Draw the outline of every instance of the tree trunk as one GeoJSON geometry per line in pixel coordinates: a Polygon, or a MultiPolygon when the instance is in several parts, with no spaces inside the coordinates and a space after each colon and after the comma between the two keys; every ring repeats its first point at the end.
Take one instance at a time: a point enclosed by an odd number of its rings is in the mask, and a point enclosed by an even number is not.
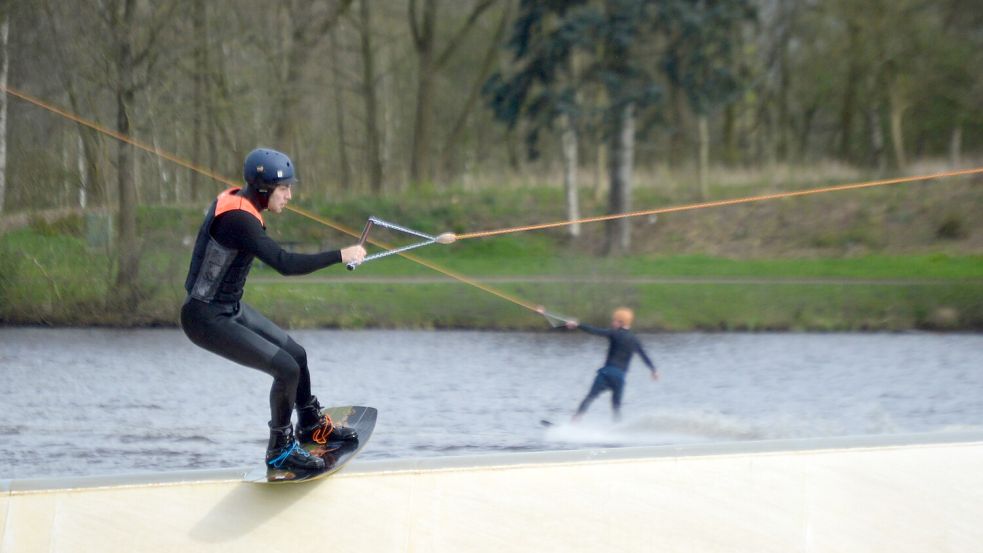
{"type": "Polygon", "coordinates": [[[903,126],[903,115],[905,108],[901,94],[896,85],[889,88],[888,92],[890,119],[890,131],[894,158],[897,168],[903,171],[907,165],[904,145],[903,126]]]}
{"type": "MultiPolygon", "coordinates": [[[[790,113],[789,100],[790,78],[788,64],[788,34],[782,31],[782,43],[779,47],[778,62],[779,79],[778,88],[778,101],[776,121],[776,132],[777,136],[776,147],[776,155],[777,161],[784,163],[788,161],[790,152],[789,141],[790,113]]],[[[778,5],[785,6],[784,2],[778,5]]]]}
{"type": "MultiPolygon", "coordinates": [[[[295,89],[301,76],[297,67],[303,55],[298,43],[302,37],[301,25],[307,21],[298,21],[291,8],[294,4],[287,2],[271,5],[271,16],[286,22],[285,26],[279,29],[280,40],[276,41],[274,58],[276,62],[272,68],[273,85],[268,93],[275,98],[271,112],[273,128],[267,127],[270,133],[264,138],[273,141],[271,145],[274,149],[291,151],[286,142],[289,138],[289,129],[293,127],[294,104],[299,94],[295,89]]],[[[291,152],[292,162],[297,163],[296,152],[291,152]]]]}
{"type": "MultiPolygon", "coordinates": [[[[230,95],[225,78],[225,70],[223,48],[224,35],[220,32],[216,34],[217,41],[217,55],[208,59],[210,75],[206,82],[209,101],[208,100],[209,109],[207,110],[209,131],[207,136],[209,169],[214,170],[222,165],[219,160],[219,140],[223,141],[229,151],[234,148],[228,127],[228,122],[232,118],[228,116],[230,95]]],[[[213,197],[216,185],[213,181],[206,197],[213,197]]]]}
{"type": "MultiPolygon", "coordinates": [[[[329,33],[330,53],[332,77],[332,88],[334,99],[338,156],[339,174],[341,189],[349,192],[352,188],[352,179],[350,162],[348,157],[347,142],[346,115],[344,96],[343,77],[339,60],[341,56],[341,50],[338,45],[337,30],[333,28],[329,33]]],[[[365,0],[361,3],[365,5],[365,0]]]]}
{"type": "MultiPolygon", "coordinates": [[[[166,205],[167,201],[167,191],[170,178],[162,156],[156,155],[154,157],[157,167],[157,172],[160,178],[160,182],[157,187],[158,189],[158,199],[161,205],[166,205]]],[[[155,110],[148,110],[148,116],[150,120],[151,128],[152,144],[155,149],[161,150],[158,137],[158,129],[156,123],[156,119],[153,114],[155,110]]],[[[146,94],[148,103],[152,102],[149,92],[146,94]]],[[[178,198],[177,194],[173,194],[173,198],[176,202],[178,198]]],[[[192,172],[193,175],[198,174],[197,170],[192,172]]],[[[196,160],[195,165],[199,165],[196,160]]],[[[200,143],[195,146],[200,146],[200,143]]],[[[175,172],[175,179],[177,178],[175,172]]]]}
{"type": "MultiPolygon", "coordinates": [[[[383,73],[378,82],[377,91],[381,94],[382,101],[378,103],[379,113],[379,154],[380,164],[383,168],[394,166],[391,162],[394,141],[398,133],[400,119],[396,117],[397,110],[391,106],[396,105],[401,98],[400,90],[397,84],[397,79],[390,73],[383,73]]],[[[395,56],[392,46],[384,45],[380,48],[380,67],[391,67],[392,60],[395,56]]],[[[400,189],[405,185],[405,179],[401,176],[397,181],[391,184],[400,189]]]]}
{"type": "MultiPolygon", "coordinates": [[[[138,273],[139,256],[137,251],[136,226],[136,189],[134,179],[134,162],[129,145],[120,142],[117,146],[117,177],[119,209],[118,214],[118,254],[117,285],[132,292],[138,273]]],[[[123,135],[129,135],[129,119],[126,110],[133,94],[121,87],[117,91],[117,132],[123,135]]]]}
{"type": "MultiPolygon", "coordinates": [[[[106,205],[108,198],[108,191],[106,185],[102,182],[100,166],[97,161],[100,156],[100,149],[99,136],[96,131],[78,123],[76,127],[79,143],[79,176],[80,182],[79,201],[80,207],[84,208],[88,205],[106,205]]],[[[71,80],[68,80],[69,86],[68,93],[69,101],[74,113],[79,113],[77,96],[71,86],[71,80]]]]}
{"type": "Polygon", "coordinates": [[[508,163],[510,170],[514,173],[519,173],[522,169],[522,159],[520,154],[518,141],[516,138],[516,130],[512,127],[508,127],[506,130],[505,138],[508,163]]]}
{"type": "MultiPolygon", "coordinates": [[[[564,187],[566,196],[567,218],[571,221],[580,219],[578,192],[577,174],[578,168],[578,145],[577,134],[573,118],[566,114],[561,117],[562,129],[561,133],[562,153],[564,172],[564,187]]],[[[575,223],[567,227],[570,236],[575,238],[580,236],[580,223],[575,223]]]]}
{"type": "Polygon", "coordinates": [[[62,157],[61,176],[60,174],[61,186],[57,198],[57,206],[60,208],[67,208],[71,206],[70,199],[71,191],[74,187],[71,182],[72,168],[70,149],[72,141],[67,135],[62,135],[59,140],[62,157]]]}
{"type": "MultiPolygon", "coordinates": [[[[290,151],[290,141],[295,121],[295,116],[300,99],[300,95],[297,89],[298,83],[304,82],[302,68],[305,61],[307,51],[297,43],[301,38],[295,30],[292,44],[286,56],[286,75],[280,85],[280,101],[275,113],[273,125],[273,148],[290,151]]],[[[297,157],[298,152],[292,154],[297,157]]]]}
{"type": "MultiPolygon", "coordinates": [[[[609,172],[608,161],[608,143],[611,138],[605,135],[607,127],[603,124],[593,126],[592,139],[596,145],[593,200],[597,204],[601,204],[604,197],[606,177],[609,172]]],[[[605,87],[596,87],[590,101],[594,107],[608,105],[610,101],[605,87]]],[[[597,55],[603,56],[603,45],[597,45],[597,55]]]]}
{"type": "Polygon", "coordinates": [[[818,105],[812,105],[803,111],[801,127],[798,139],[798,160],[803,163],[809,156],[809,139],[812,133],[812,126],[815,119],[815,116],[818,111],[818,105]]]}
{"type": "Polygon", "coordinates": [[[867,110],[867,115],[871,144],[871,163],[877,170],[878,174],[883,174],[886,166],[884,152],[884,137],[878,107],[872,107],[867,110]]]}
{"type": "MultiPolygon", "coordinates": [[[[193,39],[195,43],[193,77],[193,92],[192,97],[193,111],[191,156],[194,166],[200,166],[203,153],[202,140],[205,123],[206,76],[207,27],[206,29],[207,2],[195,2],[193,6],[194,15],[193,20],[193,39]]],[[[190,171],[190,200],[200,200],[204,197],[202,178],[198,171],[190,171]]]]}
{"type": "Polygon", "coordinates": [[[736,164],[738,160],[738,152],[735,128],[736,124],[735,103],[730,103],[725,107],[722,133],[723,153],[723,160],[727,165],[732,166],[736,164]]]}
{"type": "Polygon", "coordinates": [[[3,213],[5,203],[7,164],[7,116],[8,96],[5,91],[8,84],[9,56],[8,42],[9,36],[9,15],[3,14],[3,19],[0,25],[0,46],[2,57],[0,64],[0,86],[4,91],[0,95],[0,213],[3,213]]]}
{"type": "Polygon", "coordinates": [[[372,28],[369,0],[361,0],[361,28],[362,72],[363,98],[365,105],[366,158],[366,162],[370,189],[376,194],[381,194],[383,187],[383,168],[381,156],[380,137],[378,122],[378,105],[375,82],[375,61],[371,38],[372,28]]]}
{"type": "MultiPolygon", "coordinates": [[[[609,204],[608,214],[622,214],[631,210],[631,182],[634,147],[634,133],[635,121],[634,104],[629,103],[619,112],[611,137],[609,204]]],[[[630,218],[620,218],[607,222],[607,233],[606,254],[626,253],[630,247],[631,232],[630,218]]]]}
{"type": "MultiPolygon", "coordinates": [[[[669,92],[668,101],[671,110],[669,136],[669,154],[666,158],[666,168],[677,169],[682,166],[681,160],[685,159],[687,152],[685,130],[686,122],[683,114],[687,108],[684,95],[677,85],[670,83],[668,85],[669,92]]],[[[614,156],[614,149],[612,148],[612,160],[614,156]]]]}
{"type": "Polygon", "coordinates": [[[594,162],[594,201],[600,203],[604,196],[604,174],[608,168],[608,146],[602,135],[597,142],[597,158],[594,162]]]}
{"type": "Polygon", "coordinates": [[[85,142],[82,135],[82,131],[79,129],[77,137],[77,158],[79,178],[78,201],[78,206],[83,209],[87,208],[89,181],[87,168],[86,151],[85,142]]]}
{"type": "MultiPolygon", "coordinates": [[[[119,210],[118,215],[118,262],[116,282],[122,293],[119,297],[125,301],[134,299],[139,268],[139,258],[136,221],[137,203],[136,189],[134,179],[134,161],[130,145],[118,141],[117,146],[117,177],[119,210]]],[[[116,132],[128,137],[130,131],[129,108],[133,103],[134,93],[133,59],[131,45],[132,21],[135,0],[125,0],[117,47],[117,69],[119,73],[115,91],[117,114],[116,132]]]]}
{"type": "Polygon", "coordinates": [[[953,169],[960,167],[962,159],[961,158],[963,128],[961,124],[957,124],[952,130],[950,138],[949,150],[950,164],[953,169]]]}
{"type": "Polygon", "coordinates": [[[778,136],[776,122],[776,116],[774,107],[770,101],[766,105],[762,106],[762,117],[759,123],[762,127],[761,157],[764,161],[767,167],[772,168],[777,164],[777,150],[778,136]]]}
{"type": "MultiPolygon", "coordinates": [[[[849,160],[852,152],[851,136],[852,138],[853,117],[855,110],[857,87],[861,77],[860,59],[856,56],[849,56],[848,66],[842,102],[840,108],[840,126],[839,131],[840,139],[838,151],[841,160],[849,160]]],[[[859,36],[860,30],[855,23],[848,28],[850,39],[850,51],[857,52],[859,47],[859,36]]]]}
{"type": "MultiPolygon", "coordinates": [[[[418,79],[411,161],[410,166],[410,177],[412,184],[416,185],[430,180],[431,118],[434,77],[434,29],[436,21],[436,0],[424,0],[423,21],[419,33],[415,37],[418,62],[418,79]]],[[[410,16],[415,21],[416,13],[411,11],[410,16]]],[[[411,1],[411,7],[416,3],[411,1]]]]}
{"type": "Polygon", "coordinates": [[[698,176],[701,198],[705,200],[709,198],[708,180],[709,162],[709,127],[708,116],[703,113],[697,114],[698,142],[698,176]]]}

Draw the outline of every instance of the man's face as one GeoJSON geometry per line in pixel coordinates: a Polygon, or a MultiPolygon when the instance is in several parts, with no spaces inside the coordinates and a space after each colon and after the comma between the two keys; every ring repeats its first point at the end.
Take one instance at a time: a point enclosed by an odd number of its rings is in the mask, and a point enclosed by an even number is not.
{"type": "Polygon", "coordinates": [[[292,197],[291,186],[287,185],[279,185],[270,193],[270,197],[268,203],[268,208],[271,212],[278,213],[282,212],[282,211],[292,197]]]}

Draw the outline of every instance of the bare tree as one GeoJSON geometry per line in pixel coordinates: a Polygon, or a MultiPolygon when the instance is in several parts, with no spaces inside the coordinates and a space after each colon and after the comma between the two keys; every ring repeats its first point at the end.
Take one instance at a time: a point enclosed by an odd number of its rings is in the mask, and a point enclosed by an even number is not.
{"type": "MultiPolygon", "coordinates": [[[[633,104],[626,104],[616,118],[611,136],[609,175],[610,184],[608,209],[611,214],[625,213],[631,210],[632,186],[632,173],[635,143],[635,108],[633,104]]],[[[625,253],[629,250],[631,242],[630,218],[620,218],[608,222],[607,244],[606,249],[608,253],[625,253]]]]}
{"type": "MultiPolygon", "coordinates": [[[[682,49],[690,35],[669,33],[682,25],[673,13],[700,5],[713,12],[734,1],[651,2],[647,0],[540,2],[529,0],[408,0],[401,2],[318,0],[179,2],[175,0],[84,0],[74,3],[40,0],[33,2],[0,2],[9,20],[9,84],[85,118],[119,128],[223,174],[235,174],[235,160],[261,136],[269,146],[279,141],[300,159],[308,178],[331,168],[335,181],[366,184],[366,192],[381,190],[395,173],[400,184],[448,180],[463,171],[503,173],[472,180],[478,183],[563,162],[567,199],[556,198],[574,218],[577,165],[581,165],[581,190],[593,187],[598,204],[608,199],[612,163],[616,162],[614,122],[624,117],[626,83],[603,84],[642,73],[646,80],[637,93],[660,89],[658,101],[633,103],[639,138],[638,162],[649,168],[697,166],[704,184],[710,163],[758,167],[769,162],[832,159],[892,169],[919,156],[974,156],[981,142],[980,76],[965,68],[980,66],[979,0],[870,0],[870,7],[845,0],[751,0],[760,10],[760,23],[734,29],[734,61],[715,47],[682,49]],[[512,128],[492,127],[480,101],[489,66],[511,67],[500,46],[525,9],[556,11],[544,20],[543,30],[566,20],[563,38],[597,70],[563,80],[564,68],[543,102],[569,101],[560,91],[575,87],[569,112],[541,111],[539,121],[524,117],[512,128]],[[668,65],[657,59],[665,48],[712,60],[715,69],[742,70],[751,90],[700,111],[687,100],[686,78],[698,94],[708,89],[691,61],[678,67],[680,84],[667,79],[668,65]],[[633,67],[623,76],[606,68],[604,35],[589,28],[617,6],[636,5],[665,16],[628,33],[618,32],[611,45],[635,37],[626,57],[633,67]],[[523,156],[525,134],[543,124],[537,146],[543,149],[541,158],[523,156]],[[148,89],[148,66],[156,56],[175,58],[177,70],[155,71],[148,89]],[[171,20],[154,15],[176,4],[171,20]],[[120,15],[126,8],[134,12],[130,26],[120,15]],[[159,34],[154,48],[144,53],[149,38],[159,34]],[[344,29],[334,24],[345,12],[344,29]],[[593,184],[588,167],[596,162],[593,184]]],[[[101,206],[141,195],[155,202],[162,173],[167,175],[167,199],[189,190],[200,199],[214,184],[165,162],[158,167],[142,154],[119,153],[115,142],[83,127],[11,102],[8,124],[5,210],[45,206],[77,191],[77,205],[101,206]],[[136,191],[127,192],[125,178],[141,162],[145,178],[132,177],[136,191]],[[47,151],[30,147],[61,131],[71,137],[52,136],[47,151]],[[18,181],[30,174],[31,188],[18,181]]],[[[700,33],[723,32],[720,27],[693,20],[700,33]]],[[[564,48],[545,45],[545,54],[562,55],[564,48]]]]}
{"type": "Polygon", "coordinates": [[[434,58],[435,27],[437,16],[437,0],[424,0],[423,17],[422,22],[417,23],[417,0],[409,0],[409,18],[413,41],[417,53],[418,63],[417,75],[418,83],[413,138],[410,165],[410,178],[413,184],[417,184],[422,180],[428,180],[429,176],[430,127],[432,123],[431,110],[435,67],[434,58]]]}
{"type": "MultiPolygon", "coordinates": [[[[141,8],[135,0],[110,0],[102,3],[100,10],[94,10],[101,25],[100,29],[103,51],[92,53],[107,67],[103,73],[104,85],[112,91],[116,117],[115,132],[125,136],[130,135],[136,94],[151,83],[160,52],[158,43],[162,32],[169,29],[177,2],[171,1],[141,8]]],[[[118,299],[131,302],[136,300],[140,256],[137,223],[137,190],[135,182],[135,163],[132,147],[122,142],[117,142],[116,149],[118,208],[117,243],[118,257],[116,283],[120,293],[118,299]]]]}
{"type": "Polygon", "coordinates": [[[348,158],[345,98],[345,91],[343,85],[345,79],[341,65],[341,51],[337,36],[338,32],[337,28],[332,28],[329,32],[331,55],[332,89],[334,97],[336,132],[338,141],[339,167],[342,190],[350,190],[352,183],[351,166],[348,158]]]}
{"type": "MultiPolygon", "coordinates": [[[[69,105],[74,113],[82,113],[81,88],[85,76],[69,69],[75,64],[66,45],[69,41],[74,42],[80,33],[72,29],[67,31],[62,28],[63,20],[68,18],[65,14],[56,12],[52,2],[47,0],[41,4],[51,35],[55,58],[60,65],[56,73],[68,97],[69,105]]],[[[97,161],[100,155],[100,141],[98,133],[92,129],[80,123],[76,125],[78,148],[77,146],[79,181],[78,201],[79,207],[85,208],[89,205],[102,205],[106,198],[106,187],[100,179],[102,172],[97,161]]],[[[88,47],[80,50],[87,51],[88,47]]]]}
{"type": "Polygon", "coordinates": [[[508,0],[485,51],[477,76],[473,82],[468,96],[444,142],[442,150],[442,166],[445,175],[451,176],[452,172],[451,166],[454,152],[456,151],[466,124],[478,102],[482,88],[494,68],[502,43],[505,32],[512,13],[512,1],[508,0]]]}
{"type": "MultiPolygon", "coordinates": [[[[208,141],[210,150],[214,148],[213,143],[214,137],[205,136],[206,120],[208,109],[208,77],[207,73],[210,65],[209,46],[208,8],[206,2],[195,2],[193,8],[192,28],[195,45],[193,56],[194,64],[192,69],[193,81],[193,101],[192,143],[191,148],[192,162],[199,167],[203,156],[202,140],[208,141]]],[[[191,199],[202,199],[205,195],[202,189],[202,176],[196,170],[190,173],[191,199]]]]}
{"type": "MultiPolygon", "coordinates": [[[[137,60],[133,50],[132,37],[136,9],[135,0],[121,0],[107,11],[107,28],[118,30],[114,38],[115,61],[118,73],[113,92],[116,103],[116,131],[125,136],[130,134],[130,116],[128,111],[132,105],[138,87],[135,73],[137,60]]],[[[132,291],[139,271],[139,259],[136,218],[137,199],[134,178],[134,163],[131,148],[127,144],[118,143],[116,149],[119,208],[118,240],[119,256],[116,284],[132,291]]],[[[145,58],[150,52],[148,44],[147,49],[138,51],[137,56],[145,58]]]]}
{"type": "MultiPolygon", "coordinates": [[[[578,136],[573,117],[569,114],[563,114],[561,118],[561,144],[564,172],[563,180],[566,199],[566,210],[568,220],[576,220],[580,218],[577,174],[579,166],[578,159],[578,136]]],[[[579,237],[581,228],[579,223],[575,223],[568,226],[567,230],[571,237],[579,237]]]]}
{"type": "Polygon", "coordinates": [[[304,0],[291,0],[285,4],[290,27],[289,36],[289,46],[283,62],[285,67],[279,89],[278,116],[274,118],[273,133],[275,144],[282,145],[288,143],[290,129],[296,120],[296,110],[301,98],[299,92],[299,84],[305,82],[303,69],[317,42],[333,28],[355,0],[338,0],[334,2],[317,17],[313,11],[319,2],[312,6],[311,2],[304,0]]]}
{"type": "Polygon", "coordinates": [[[410,179],[414,184],[429,180],[433,177],[431,150],[433,117],[432,110],[435,78],[438,71],[444,67],[485,11],[494,4],[497,0],[480,0],[475,4],[466,20],[451,37],[439,54],[436,51],[436,24],[438,17],[437,0],[423,0],[422,21],[418,13],[417,0],[409,0],[409,23],[414,47],[417,54],[417,90],[412,148],[410,164],[410,179]]]}
{"type": "Polygon", "coordinates": [[[383,177],[383,169],[380,145],[380,135],[378,125],[378,105],[376,95],[375,55],[373,50],[372,39],[373,30],[369,0],[361,0],[360,11],[360,41],[362,65],[362,92],[365,109],[366,168],[370,189],[377,194],[382,191],[383,177]]]}
{"type": "Polygon", "coordinates": [[[0,14],[0,52],[2,59],[0,63],[0,87],[4,91],[0,96],[0,213],[3,213],[6,191],[7,157],[7,108],[8,100],[6,92],[8,81],[9,59],[8,41],[9,37],[9,16],[5,11],[0,14]]]}

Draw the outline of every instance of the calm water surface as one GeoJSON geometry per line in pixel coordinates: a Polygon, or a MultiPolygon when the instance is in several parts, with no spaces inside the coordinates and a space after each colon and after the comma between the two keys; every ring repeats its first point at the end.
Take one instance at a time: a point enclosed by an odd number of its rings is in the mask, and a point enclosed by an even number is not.
{"type": "MultiPolygon", "coordinates": [[[[404,457],[699,442],[983,429],[983,336],[966,334],[658,334],[641,336],[663,377],[654,383],[637,358],[629,374],[621,423],[611,424],[609,396],[600,396],[581,425],[566,423],[604,358],[607,341],[578,332],[531,333],[313,330],[291,333],[308,350],[315,392],[324,404],[365,404],[380,409],[379,425],[364,458],[404,457]],[[541,427],[542,418],[558,422],[554,428],[541,427]]],[[[179,330],[129,330],[0,328],[0,479],[246,466],[261,462],[267,435],[269,376],[236,365],[193,346],[179,330]]]]}

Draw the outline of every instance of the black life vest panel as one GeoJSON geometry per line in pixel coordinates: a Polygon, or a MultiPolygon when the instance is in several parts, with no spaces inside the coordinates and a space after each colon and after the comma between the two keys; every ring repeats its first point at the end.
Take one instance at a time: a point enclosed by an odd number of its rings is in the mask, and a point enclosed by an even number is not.
{"type": "Polygon", "coordinates": [[[186,290],[190,297],[208,303],[234,303],[240,300],[244,291],[244,285],[254,258],[252,253],[224,247],[211,236],[211,227],[215,217],[232,210],[243,210],[256,217],[265,229],[265,224],[261,215],[249,200],[235,194],[240,188],[231,188],[222,192],[210,206],[198,233],[185,285],[186,290]]]}

